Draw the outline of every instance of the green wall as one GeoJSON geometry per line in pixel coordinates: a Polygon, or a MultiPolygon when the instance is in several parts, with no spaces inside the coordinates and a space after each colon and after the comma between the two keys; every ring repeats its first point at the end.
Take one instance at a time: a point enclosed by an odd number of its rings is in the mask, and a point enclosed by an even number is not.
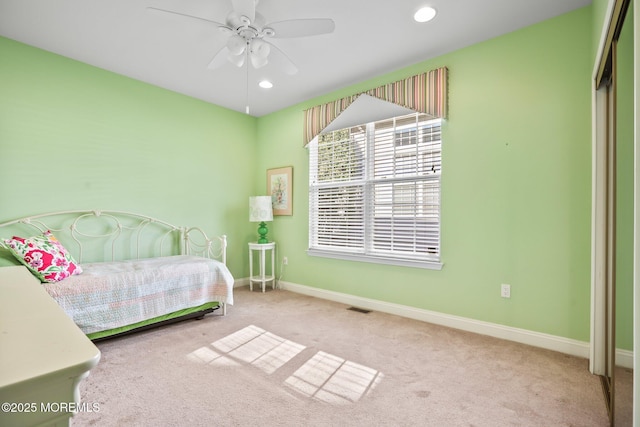
{"type": "Polygon", "coordinates": [[[234,275],[242,278],[245,268],[244,257],[247,228],[247,199],[255,184],[253,169],[257,119],[240,114],[0,37],[0,221],[54,210],[87,209],[122,210],[146,214],[182,226],[200,226],[210,235],[226,233],[229,237],[229,266],[234,275]]]}
{"type": "MultiPolygon", "coordinates": [[[[551,20],[437,58],[261,118],[258,124],[260,169],[291,165],[294,169],[294,214],[290,217],[276,217],[271,228],[273,238],[279,243],[279,256],[288,256],[289,262],[282,280],[329,290],[581,340],[589,341],[590,281],[591,141],[591,103],[590,80],[592,64],[591,6],[551,20]],[[308,181],[308,154],[302,147],[302,109],[439,66],[449,67],[449,114],[443,132],[442,225],[442,272],[311,257],[307,255],[308,181]],[[500,298],[500,283],[512,284],[512,298],[500,298]]],[[[264,188],[265,177],[258,176],[258,188],[264,188]]]]}

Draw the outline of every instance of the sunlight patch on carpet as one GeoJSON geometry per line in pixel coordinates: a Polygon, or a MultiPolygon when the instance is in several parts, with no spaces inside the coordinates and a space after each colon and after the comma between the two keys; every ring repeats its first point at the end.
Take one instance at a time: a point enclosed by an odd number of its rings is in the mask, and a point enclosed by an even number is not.
{"type": "MultiPolygon", "coordinates": [[[[369,393],[381,382],[384,376],[382,372],[319,350],[315,355],[308,360],[286,379],[284,384],[295,391],[308,397],[332,404],[350,404],[356,402],[369,393]]],[[[192,361],[213,366],[238,366],[251,365],[269,374],[273,373],[306,349],[304,345],[283,338],[254,325],[250,325],[216,341],[207,346],[201,347],[186,355],[192,361]]]]}
{"type": "Polygon", "coordinates": [[[216,341],[209,346],[198,349],[188,355],[191,360],[200,361],[211,365],[228,366],[240,365],[243,363],[250,364],[269,374],[274,372],[306,348],[302,345],[278,336],[256,326],[251,325],[216,341]]]}
{"type": "Polygon", "coordinates": [[[230,366],[239,366],[240,364],[214,351],[208,347],[202,347],[188,354],[187,357],[191,360],[196,362],[200,362],[206,364],[230,366]]]}
{"type": "Polygon", "coordinates": [[[368,393],[379,384],[384,375],[377,370],[341,358],[337,356],[320,351],[310,359],[285,381],[288,386],[305,395],[332,404],[347,404],[355,402],[368,393]]]}

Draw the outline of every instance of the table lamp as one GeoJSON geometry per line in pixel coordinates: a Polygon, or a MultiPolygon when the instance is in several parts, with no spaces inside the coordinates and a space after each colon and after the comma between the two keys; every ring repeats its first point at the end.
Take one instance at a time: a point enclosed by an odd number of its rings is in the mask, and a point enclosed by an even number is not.
{"type": "Polygon", "coordinates": [[[273,212],[271,196],[253,196],[249,198],[250,222],[259,222],[258,232],[259,236],[257,243],[261,244],[268,243],[267,237],[266,237],[268,230],[265,221],[273,221],[273,212]]]}

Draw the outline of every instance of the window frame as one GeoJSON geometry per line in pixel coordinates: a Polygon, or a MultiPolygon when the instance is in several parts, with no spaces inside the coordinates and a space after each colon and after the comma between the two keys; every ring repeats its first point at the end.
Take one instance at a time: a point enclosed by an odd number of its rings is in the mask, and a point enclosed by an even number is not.
{"type": "MultiPolygon", "coordinates": [[[[322,134],[314,139],[309,145],[309,242],[308,255],[327,258],[439,270],[443,267],[441,255],[441,198],[442,142],[441,131],[444,120],[430,117],[421,113],[416,113],[366,124],[366,139],[362,161],[365,175],[359,179],[342,182],[321,183],[317,176],[318,168],[318,141],[322,134]],[[436,205],[435,219],[437,224],[435,254],[426,250],[410,252],[394,252],[393,247],[399,239],[392,231],[393,237],[389,242],[390,252],[373,248],[375,237],[372,227],[375,216],[372,212],[376,185],[386,181],[374,175],[373,166],[375,147],[375,138],[371,135],[374,124],[415,115],[416,119],[415,131],[402,129],[394,126],[392,144],[394,153],[391,157],[393,178],[387,181],[393,185],[423,186],[429,186],[437,182],[437,191],[429,194],[438,202],[434,205],[432,201],[419,204],[417,196],[412,202],[411,206],[414,210],[420,208],[431,210],[436,205]],[[351,186],[362,186],[363,200],[362,204],[363,216],[362,247],[337,249],[338,244],[334,246],[318,244],[318,238],[312,234],[321,226],[321,220],[314,211],[319,206],[319,195],[322,188],[336,189],[342,186],[351,186]],[[440,137],[436,139],[437,161],[432,174],[418,173],[420,157],[426,155],[418,150],[421,143],[434,143],[433,135],[425,135],[419,140],[421,123],[427,123],[430,128],[439,127],[440,137]],[[397,173],[397,154],[401,158],[406,155],[415,156],[415,173],[411,176],[405,177],[397,173]],[[415,132],[416,148],[415,153],[407,153],[412,144],[406,142],[407,133],[415,132]],[[400,136],[400,143],[395,139],[400,136]]],[[[388,219],[393,222],[405,216],[392,214],[388,219]]],[[[426,190],[422,189],[421,199],[427,200],[426,190]]],[[[424,239],[427,245],[431,235],[426,235],[424,239]]],[[[415,214],[405,217],[414,219],[418,218],[415,214]]],[[[416,245],[415,229],[412,244],[416,245]]],[[[392,198],[391,207],[396,207],[392,198]]],[[[426,220],[422,226],[428,228],[426,220]]],[[[346,129],[353,129],[359,126],[352,126],[346,129]]],[[[398,197],[392,192],[390,197],[398,197]]],[[[326,235],[321,236],[327,240],[326,235]]]]}

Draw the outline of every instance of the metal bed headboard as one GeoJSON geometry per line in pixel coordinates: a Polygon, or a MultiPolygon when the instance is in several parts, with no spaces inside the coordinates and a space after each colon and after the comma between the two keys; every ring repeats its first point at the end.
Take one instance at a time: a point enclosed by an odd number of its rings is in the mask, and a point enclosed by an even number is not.
{"type": "MultiPolygon", "coordinates": [[[[122,211],[90,210],[73,210],[39,214],[0,223],[0,238],[4,239],[17,235],[21,237],[29,237],[35,233],[41,233],[50,230],[72,254],[80,264],[88,246],[97,246],[108,253],[99,258],[110,258],[110,261],[143,257],[177,255],[193,255],[216,259],[226,264],[226,252],[227,242],[226,235],[210,238],[200,227],[179,227],[158,219],[144,215],[122,211]],[[98,245],[90,244],[97,241],[98,245]]],[[[109,259],[99,259],[103,261],[109,261],[109,259]]]]}

